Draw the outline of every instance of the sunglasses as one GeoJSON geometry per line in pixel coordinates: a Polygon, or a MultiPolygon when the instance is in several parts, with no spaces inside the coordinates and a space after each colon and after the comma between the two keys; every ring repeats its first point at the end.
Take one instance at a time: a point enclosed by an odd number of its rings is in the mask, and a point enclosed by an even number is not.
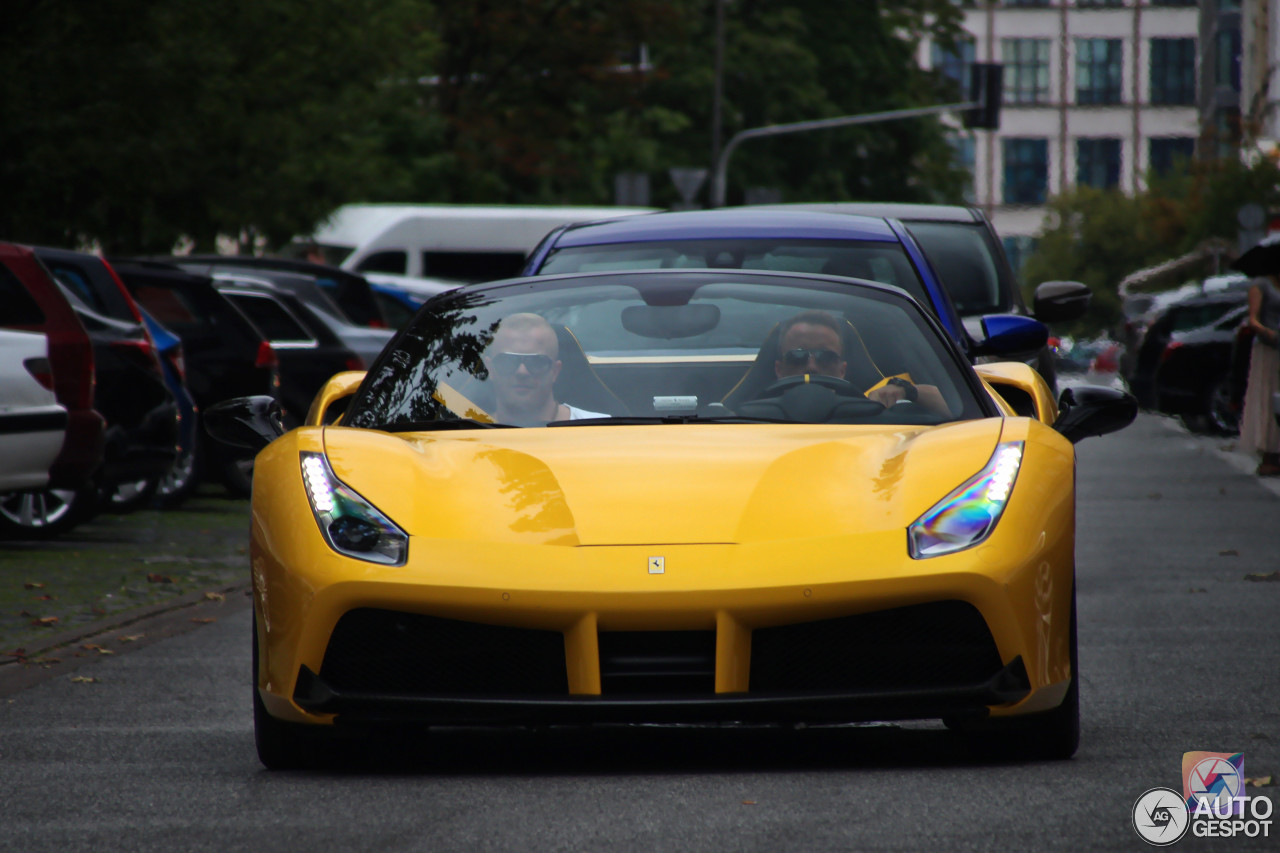
{"type": "Polygon", "coordinates": [[[522,364],[531,376],[542,376],[549,372],[553,365],[553,359],[543,354],[530,354],[524,353],[502,352],[493,356],[492,361],[493,368],[497,373],[507,376],[514,375],[522,364]]]}
{"type": "Polygon", "coordinates": [[[793,367],[802,367],[807,366],[811,357],[816,366],[822,369],[834,369],[841,360],[841,355],[833,350],[829,349],[820,349],[814,350],[802,348],[795,348],[782,353],[782,360],[784,364],[793,367]]]}

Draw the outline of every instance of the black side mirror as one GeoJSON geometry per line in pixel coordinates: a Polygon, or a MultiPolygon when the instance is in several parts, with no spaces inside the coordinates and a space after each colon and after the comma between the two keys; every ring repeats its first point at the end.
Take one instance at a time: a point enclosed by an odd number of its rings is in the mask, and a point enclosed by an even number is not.
{"type": "Polygon", "coordinates": [[[1033,308],[1036,318],[1045,323],[1067,322],[1075,320],[1084,315],[1090,303],[1092,293],[1088,286],[1080,282],[1068,281],[1049,281],[1041,284],[1036,288],[1033,308]]]}
{"type": "Polygon", "coordinates": [[[1059,416],[1052,426],[1074,444],[1087,437],[1104,435],[1126,427],[1135,419],[1138,409],[1137,401],[1131,394],[1116,389],[1097,386],[1079,386],[1063,390],[1059,400],[1059,416]]]}
{"type": "Polygon", "coordinates": [[[235,398],[216,404],[205,411],[203,418],[206,430],[215,440],[233,446],[259,451],[285,432],[282,420],[282,410],[279,402],[272,397],[263,395],[235,398]]]}

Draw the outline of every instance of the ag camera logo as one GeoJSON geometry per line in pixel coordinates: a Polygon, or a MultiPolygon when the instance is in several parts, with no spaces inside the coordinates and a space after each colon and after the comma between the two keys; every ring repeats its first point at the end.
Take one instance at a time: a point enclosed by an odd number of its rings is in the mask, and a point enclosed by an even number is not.
{"type": "Polygon", "coordinates": [[[1134,804],[1132,818],[1134,829],[1144,841],[1155,846],[1167,846],[1175,843],[1185,836],[1190,824],[1189,816],[1186,804],[1178,793],[1169,788],[1158,787],[1150,789],[1140,796],[1134,804]]]}

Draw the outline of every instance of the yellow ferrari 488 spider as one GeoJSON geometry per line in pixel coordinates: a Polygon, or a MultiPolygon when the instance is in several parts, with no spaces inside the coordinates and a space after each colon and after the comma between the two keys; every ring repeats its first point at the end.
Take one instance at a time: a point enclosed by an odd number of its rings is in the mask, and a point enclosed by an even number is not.
{"type": "MultiPolygon", "coordinates": [[[[1027,756],[1068,757],[1079,743],[1075,603],[1073,441],[1122,428],[1137,412],[1131,396],[1106,389],[1071,388],[1056,402],[1039,376],[1019,362],[972,366],[921,306],[895,287],[817,275],[735,270],[658,270],[546,276],[464,288],[431,299],[365,373],[339,374],[319,393],[303,425],[284,434],[269,398],[232,400],[208,412],[209,431],[222,440],[256,447],[250,552],[254,597],[255,726],[259,756],[269,768],[305,765],[338,733],[399,726],[612,722],[820,722],[940,718],[970,738],[1027,756]]],[[[1026,321],[1011,321],[990,333],[1036,337],[1026,321]]]]}

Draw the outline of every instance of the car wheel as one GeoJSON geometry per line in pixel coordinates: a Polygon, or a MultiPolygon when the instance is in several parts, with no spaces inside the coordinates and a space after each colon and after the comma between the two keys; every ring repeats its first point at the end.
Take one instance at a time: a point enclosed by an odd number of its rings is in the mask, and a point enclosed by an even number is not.
{"type": "Polygon", "coordinates": [[[178,456],[169,472],[159,481],[155,494],[157,501],[162,508],[170,509],[178,506],[190,496],[198,486],[200,481],[199,473],[202,469],[202,449],[197,438],[191,447],[185,450],[178,456]]]}
{"type": "Polygon", "coordinates": [[[1238,433],[1239,429],[1238,413],[1232,409],[1231,378],[1228,374],[1220,378],[1211,385],[1207,394],[1205,420],[1210,429],[1220,434],[1231,435],[1238,433]]]}
{"type": "Polygon", "coordinates": [[[158,479],[146,479],[133,482],[117,484],[107,489],[101,508],[111,513],[124,514],[133,512],[148,505],[155,494],[159,483],[158,479]]]}
{"type": "Polygon", "coordinates": [[[92,517],[98,508],[99,498],[96,488],[88,487],[78,491],[55,490],[15,492],[0,496],[0,536],[10,539],[46,539],[58,536],[92,517]]]}
{"type": "Polygon", "coordinates": [[[1072,757],[1078,749],[1080,737],[1078,649],[1077,631],[1076,598],[1073,588],[1069,632],[1069,658],[1071,666],[1071,680],[1062,703],[1053,710],[1019,717],[994,719],[961,731],[972,750],[983,757],[1006,758],[1021,760],[1064,760],[1072,757]]]}
{"type": "Polygon", "coordinates": [[[258,691],[259,649],[256,616],[253,625],[252,654],[252,704],[256,751],[260,761],[268,770],[281,770],[300,769],[321,766],[328,760],[327,739],[322,732],[306,731],[317,728],[275,719],[267,711],[258,691]]]}

